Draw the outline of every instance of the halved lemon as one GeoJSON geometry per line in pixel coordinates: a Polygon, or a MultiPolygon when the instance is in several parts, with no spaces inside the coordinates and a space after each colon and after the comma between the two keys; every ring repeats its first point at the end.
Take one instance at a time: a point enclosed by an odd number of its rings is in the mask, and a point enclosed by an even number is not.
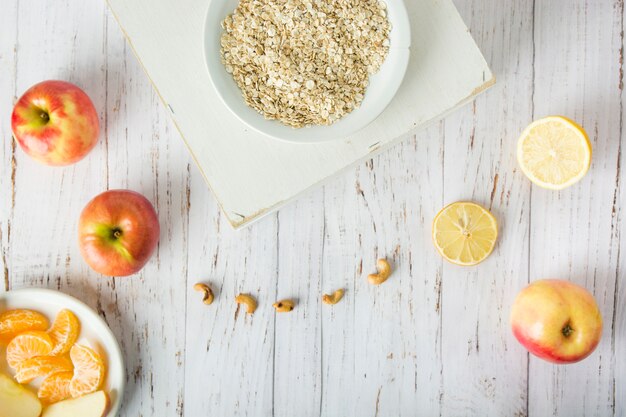
{"type": "Polygon", "coordinates": [[[584,129],[573,121],[561,116],[550,116],[531,123],[524,131],[519,138],[517,152],[518,161],[524,174],[534,183],[541,187],[554,190],[561,190],[579,181],[588,171],[591,163],[592,147],[588,137],[584,129]]]}
{"type": "Polygon", "coordinates": [[[457,202],[444,207],[436,216],[433,222],[432,234],[434,245],[442,256],[448,261],[457,265],[468,266],[476,265],[486,259],[494,249],[498,233],[498,228],[496,219],[488,210],[473,202],[457,202]]]}

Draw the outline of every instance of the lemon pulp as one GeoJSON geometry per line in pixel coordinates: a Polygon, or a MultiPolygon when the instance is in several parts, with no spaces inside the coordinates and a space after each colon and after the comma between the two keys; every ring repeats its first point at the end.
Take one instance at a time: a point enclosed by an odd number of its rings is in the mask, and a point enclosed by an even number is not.
{"type": "Polygon", "coordinates": [[[433,229],[432,233],[434,245],[442,256],[448,261],[458,265],[470,266],[480,263],[490,255],[494,248],[498,233],[497,222],[494,216],[486,209],[476,203],[468,202],[456,202],[445,207],[438,213],[433,222],[433,229]]]}
{"type": "Polygon", "coordinates": [[[592,147],[587,135],[583,128],[574,122],[564,117],[558,116],[552,116],[535,121],[526,128],[520,137],[517,151],[518,161],[524,174],[534,183],[543,188],[558,190],[568,187],[581,179],[588,171],[591,161],[592,147]]]}

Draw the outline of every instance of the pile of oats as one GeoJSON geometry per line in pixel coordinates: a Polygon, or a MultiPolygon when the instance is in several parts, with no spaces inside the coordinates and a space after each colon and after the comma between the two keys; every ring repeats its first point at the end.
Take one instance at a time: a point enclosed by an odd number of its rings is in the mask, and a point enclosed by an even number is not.
{"type": "Polygon", "coordinates": [[[241,0],[237,8],[222,22],[221,55],[223,63],[238,85],[247,104],[269,119],[276,119],[287,125],[298,128],[310,125],[330,125],[361,105],[371,74],[378,72],[389,51],[389,35],[391,28],[386,12],[386,4],[378,0],[241,0]]]}

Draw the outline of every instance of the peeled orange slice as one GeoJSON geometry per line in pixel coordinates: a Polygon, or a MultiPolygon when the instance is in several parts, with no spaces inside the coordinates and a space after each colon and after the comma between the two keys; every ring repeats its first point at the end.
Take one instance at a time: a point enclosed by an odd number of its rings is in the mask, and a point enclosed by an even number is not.
{"type": "Polygon", "coordinates": [[[434,245],[442,256],[451,263],[464,266],[476,265],[488,257],[494,249],[498,233],[497,221],[490,212],[476,203],[468,202],[456,202],[445,207],[437,214],[433,222],[432,234],[434,245]]]}
{"type": "Polygon", "coordinates": [[[41,384],[37,394],[41,401],[47,404],[55,403],[72,397],[69,388],[71,380],[73,376],[73,372],[69,371],[70,372],[61,372],[52,374],[45,378],[41,384]]]}
{"type": "Polygon", "coordinates": [[[18,309],[14,310],[10,310],[0,314],[0,343],[5,344],[20,333],[27,331],[42,331],[47,329],[49,325],[48,320],[44,315],[35,311],[23,309],[18,309]]]}
{"type": "Polygon", "coordinates": [[[80,331],[80,324],[78,319],[71,311],[64,309],[58,313],[52,326],[48,332],[54,344],[54,347],[50,355],[61,355],[67,353],[76,341],[80,331]]]}
{"type": "Polygon", "coordinates": [[[579,181],[587,172],[591,164],[592,146],[586,133],[582,127],[567,118],[559,116],[551,116],[533,122],[525,129],[518,141],[517,157],[522,170],[529,179],[538,186],[549,189],[558,190],[565,188],[579,181]]]}
{"type": "Polygon", "coordinates": [[[50,337],[46,332],[40,331],[29,331],[20,334],[13,338],[6,348],[6,358],[8,363],[12,368],[16,369],[22,361],[38,356],[49,355],[52,350],[54,345],[50,337]]]}
{"type": "Polygon", "coordinates": [[[23,361],[18,365],[15,379],[20,383],[27,383],[38,377],[46,377],[54,373],[72,371],[73,367],[72,363],[66,357],[50,356],[37,356],[23,361]]]}
{"type": "Polygon", "coordinates": [[[86,346],[75,344],[70,351],[70,357],[74,366],[74,373],[69,387],[71,395],[75,398],[87,394],[97,391],[104,381],[105,371],[105,366],[101,357],[93,350],[86,346]]]}

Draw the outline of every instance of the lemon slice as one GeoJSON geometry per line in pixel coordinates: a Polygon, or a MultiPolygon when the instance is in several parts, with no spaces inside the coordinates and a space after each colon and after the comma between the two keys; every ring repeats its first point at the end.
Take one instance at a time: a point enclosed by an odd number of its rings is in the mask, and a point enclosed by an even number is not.
{"type": "Polygon", "coordinates": [[[498,233],[497,221],[491,213],[480,205],[470,202],[456,202],[445,207],[437,214],[433,222],[432,234],[434,245],[442,256],[451,263],[464,266],[476,265],[484,260],[490,255],[494,248],[498,233]]]}
{"type": "Polygon", "coordinates": [[[582,127],[567,118],[559,116],[551,116],[533,122],[523,132],[518,142],[517,154],[519,163],[523,172],[532,182],[541,187],[554,190],[563,189],[577,182],[587,173],[591,162],[592,148],[588,136],[582,127]]]}

